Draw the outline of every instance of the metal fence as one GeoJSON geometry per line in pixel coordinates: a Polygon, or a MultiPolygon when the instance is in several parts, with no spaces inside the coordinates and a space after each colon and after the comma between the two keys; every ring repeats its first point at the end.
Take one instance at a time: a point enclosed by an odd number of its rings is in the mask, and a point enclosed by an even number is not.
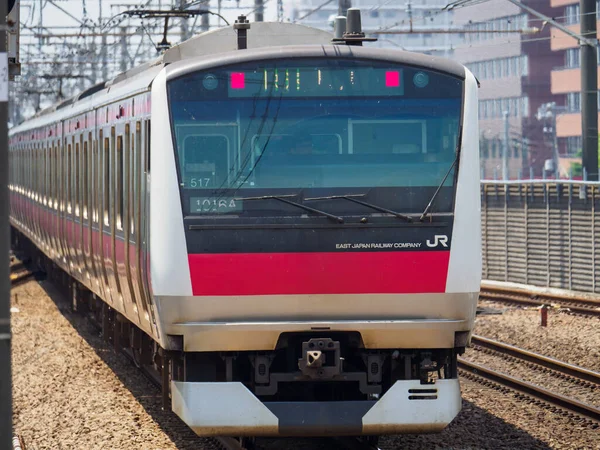
{"type": "Polygon", "coordinates": [[[482,211],[483,278],[487,279],[588,292],[600,293],[600,267],[596,267],[600,260],[600,246],[596,249],[596,243],[600,241],[600,182],[531,180],[527,181],[481,181],[482,211]]]}

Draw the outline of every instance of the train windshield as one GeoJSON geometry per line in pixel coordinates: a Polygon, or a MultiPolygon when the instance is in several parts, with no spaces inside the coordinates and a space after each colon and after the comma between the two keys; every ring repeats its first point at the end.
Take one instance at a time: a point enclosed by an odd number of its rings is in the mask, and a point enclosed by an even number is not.
{"type": "MultiPolygon", "coordinates": [[[[260,61],[193,73],[170,81],[168,89],[180,182],[187,213],[222,212],[239,212],[239,208],[230,206],[234,197],[281,195],[302,192],[304,197],[363,192],[394,208],[409,212],[422,210],[430,196],[451,169],[437,202],[439,210],[452,210],[455,175],[459,165],[452,166],[457,154],[461,120],[463,83],[460,79],[437,72],[386,62],[339,59],[286,59],[275,61],[260,61]]],[[[343,202],[346,208],[353,208],[353,202],[343,202]]]]}

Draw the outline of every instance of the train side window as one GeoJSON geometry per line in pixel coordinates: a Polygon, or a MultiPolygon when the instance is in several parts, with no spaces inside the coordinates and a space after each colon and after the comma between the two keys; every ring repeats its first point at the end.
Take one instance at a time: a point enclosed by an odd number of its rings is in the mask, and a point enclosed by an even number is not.
{"type": "Polygon", "coordinates": [[[53,165],[54,167],[53,160],[53,156],[54,150],[52,141],[50,141],[48,148],[48,185],[47,189],[48,197],[48,207],[51,208],[53,207],[53,165]]]}
{"type": "Polygon", "coordinates": [[[42,177],[44,181],[43,182],[43,195],[44,205],[48,205],[48,184],[50,184],[48,181],[48,164],[49,160],[48,155],[48,145],[45,143],[42,151],[44,152],[44,164],[43,169],[44,173],[42,177]]]}
{"type": "Polygon", "coordinates": [[[60,183],[59,171],[60,167],[59,163],[60,161],[59,157],[60,147],[60,141],[57,140],[55,148],[55,209],[59,209],[59,197],[60,193],[59,189],[60,183]]]}
{"type": "Polygon", "coordinates": [[[88,219],[88,191],[89,187],[88,180],[88,166],[89,162],[88,151],[88,141],[86,140],[83,144],[83,157],[82,176],[82,180],[81,178],[83,188],[82,193],[82,201],[81,199],[82,207],[82,214],[83,218],[88,219]]]}
{"type": "Polygon", "coordinates": [[[135,202],[137,191],[136,183],[138,176],[136,169],[136,153],[134,150],[137,144],[136,133],[131,132],[130,135],[130,142],[131,144],[129,148],[127,157],[129,158],[129,168],[128,173],[130,190],[129,191],[129,227],[130,237],[134,240],[135,226],[134,224],[135,220],[135,202]]]}
{"type": "Polygon", "coordinates": [[[131,188],[132,184],[131,179],[132,179],[131,160],[131,141],[130,126],[128,123],[125,127],[125,133],[123,137],[124,141],[124,153],[121,157],[123,173],[123,190],[121,198],[123,203],[123,208],[122,215],[123,213],[122,223],[123,229],[126,231],[126,243],[131,232],[131,205],[132,201],[131,188]],[[126,198],[128,202],[124,202],[126,198]],[[125,212],[125,206],[127,209],[125,212]]]}
{"type": "Polygon", "coordinates": [[[30,173],[31,187],[32,197],[34,201],[36,198],[36,185],[35,185],[37,178],[35,170],[36,170],[35,151],[35,143],[32,143],[31,145],[30,154],[31,166],[30,173]]]}
{"type": "Polygon", "coordinates": [[[145,123],[145,137],[144,141],[145,145],[145,173],[149,174],[151,169],[150,164],[150,160],[151,138],[151,123],[148,119],[145,123]]]}
{"type": "Polygon", "coordinates": [[[110,201],[109,195],[110,191],[109,187],[110,179],[110,140],[107,136],[104,139],[104,155],[103,159],[104,179],[104,194],[103,198],[104,214],[104,224],[109,227],[110,209],[109,207],[110,201]]]}
{"type": "Polygon", "coordinates": [[[66,193],[67,211],[69,214],[72,213],[72,205],[71,198],[72,190],[71,186],[72,180],[72,145],[70,142],[67,146],[66,159],[67,172],[66,183],[67,186],[66,193]]]}
{"type": "Polygon", "coordinates": [[[33,193],[32,177],[33,159],[32,148],[33,144],[29,142],[27,150],[27,181],[28,195],[30,198],[34,198],[33,193]]]}
{"type": "Polygon", "coordinates": [[[45,162],[46,164],[45,157],[45,147],[43,142],[40,142],[38,147],[39,159],[38,173],[39,179],[39,203],[43,205],[45,202],[45,162]]]}
{"type": "Polygon", "coordinates": [[[36,181],[37,194],[36,199],[39,203],[42,203],[43,179],[42,175],[43,159],[43,150],[40,142],[36,146],[36,159],[35,163],[36,181]]]}
{"type": "Polygon", "coordinates": [[[98,221],[98,201],[97,201],[99,194],[99,184],[100,174],[99,170],[100,170],[98,146],[98,140],[94,138],[92,146],[92,185],[91,192],[92,198],[91,205],[93,205],[92,214],[92,221],[96,224],[98,221]]]}
{"type": "Polygon", "coordinates": [[[75,210],[74,214],[79,217],[80,215],[80,202],[79,198],[80,186],[80,143],[76,141],[75,146],[75,156],[74,191],[74,200],[75,210]]]}
{"type": "Polygon", "coordinates": [[[34,176],[33,167],[34,169],[33,148],[34,144],[32,142],[30,145],[29,143],[28,154],[28,163],[29,167],[28,172],[28,182],[29,194],[30,198],[34,198],[34,176]]]}
{"type": "Polygon", "coordinates": [[[123,164],[123,136],[119,135],[116,140],[116,153],[115,166],[116,188],[115,196],[116,206],[116,225],[119,230],[123,230],[123,197],[124,193],[123,188],[124,185],[123,180],[124,175],[123,164]]]}

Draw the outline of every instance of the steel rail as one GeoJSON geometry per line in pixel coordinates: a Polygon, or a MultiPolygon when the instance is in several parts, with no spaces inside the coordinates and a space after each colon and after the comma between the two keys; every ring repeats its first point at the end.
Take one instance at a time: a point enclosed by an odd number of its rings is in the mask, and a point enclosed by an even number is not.
{"type": "Polygon", "coordinates": [[[502,353],[510,355],[515,357],[547,368],[576,378],[592,382],[600,385],[600,373],[596,372],[552,358],[504,343],[473,334],[471,341],[472,344],[502,353]]]}
{"type": "Polygon", "coordinates": [[[496,301],[528,305],[541,307],[545,305],[551,305],[557,303],[561,306],[575,313],[600,317],[600,302],[592,299],[565,297],[549,294],[538,294],[532,293],[530,294],[519,291],[512,291],[505,289],[493,289],[485,287],[481,289],[479,298],[482,300],[496,301]]]}
{"type": "Polygon", "coordinates": [[[458,358],[458,367],[464,371],[489,380],[501,385],[541,400],[558,407],[580,415],[597,422],[600,422],[600,409],[593,406],[565,396],[555,393],[536,385],[493,370],[487,367],[467,361],[462,358],[458,358]]]}

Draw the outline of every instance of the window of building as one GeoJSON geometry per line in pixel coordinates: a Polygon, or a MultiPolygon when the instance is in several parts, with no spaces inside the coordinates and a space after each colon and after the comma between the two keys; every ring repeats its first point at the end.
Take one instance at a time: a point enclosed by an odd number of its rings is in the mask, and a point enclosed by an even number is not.
{"type": "Polygon", "coordinates": [[[566,144],[565,148],[567,156],[573,156],[575,155],[581,150],[582,146],[582,137],[580,136],[572,136],[566,138],[566,144]]]}
{"type": "Polygon", "coordinates": [[[566,6],[565,11],[565,18],[566,24],[575,24],[580,22],[580,5],[578,4],[572,4],[574,5],[570,5],[566,6]]]}
{"type": "Polygon", "coordinates": [[[576,68],[580,66],[580,53],[579,48],[570,48],[572,49],[567,49],[565,53],[565,67],[568,68],[576,68]]]}
{"type": "Polygon", "coordinates": [[[576,112],[580,111],[581,107],[581,96],[579,92],[571,92],[573,93],[568,93],[566,96],[566,103],[567,111],[572,112],[576,112]]]}

